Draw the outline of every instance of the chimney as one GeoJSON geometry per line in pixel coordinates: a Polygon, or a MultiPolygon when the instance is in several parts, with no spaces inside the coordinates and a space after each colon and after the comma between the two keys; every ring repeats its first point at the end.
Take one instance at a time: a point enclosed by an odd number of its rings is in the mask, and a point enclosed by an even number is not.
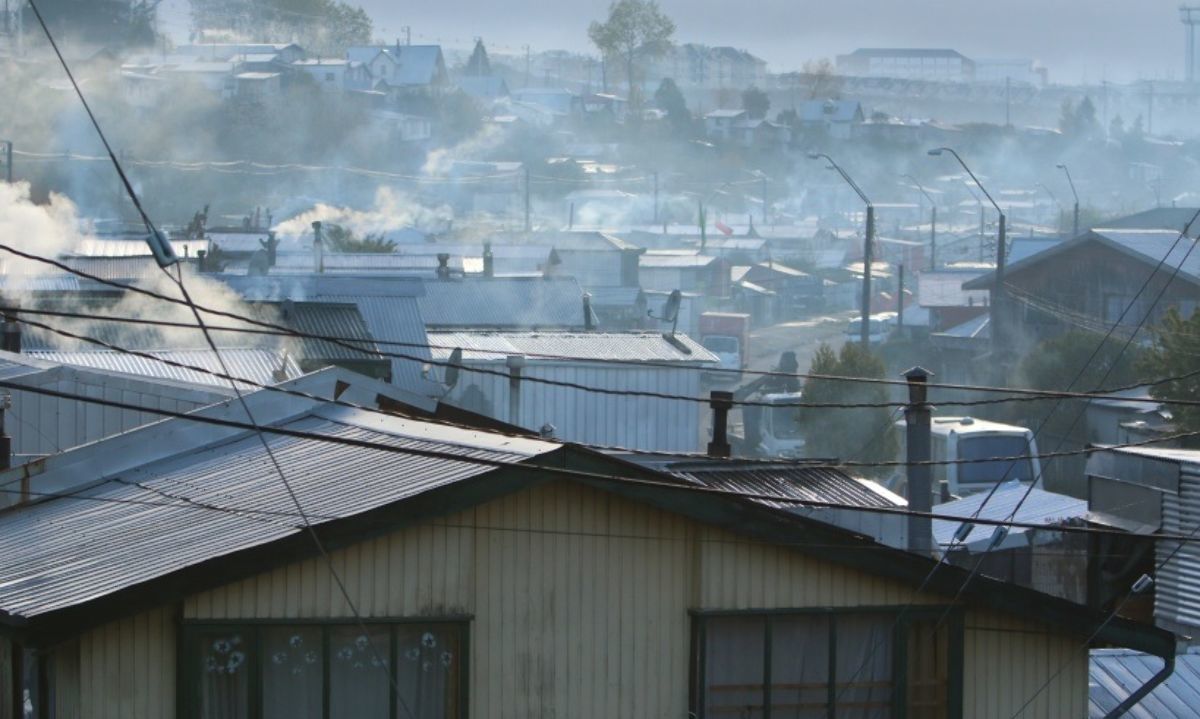
{"type": "Polygon", "coordinates": [[[728,414],[733,405],[733,392],[713,390],[710,396],[710,406],[713,411],[713,417],[712,440],[708,443],[707,451],[708,457],[719,458],[727,458],[731,456],[731,447],[728,440],[727,426],[728,414]]]}
{"type": "Polygon", "coordinates": [[[324,273],[323,251],[322,224],[320,221],[315,221],[311,224],[314,231],[313,249],[314,257],[314,272],[319,273],[324,273]]]}
{"type": "Polygon", "coordinates": [[[929,464],[931,453],[931,407],[927,401],[927,384],[931,373],[920,367],[915,367],[904,374],[908,383],[909,402],[905,409],[907,457],[907,474],[906,491],[909,510],[914,513],[908,516],[908,549],[928,557],[932,551],[932,526],[929,514],[932,510],[931,468],[929,464]]]}
{"type": "Polygon", "coordinates": [[[582,296],[582,300],[584,319],[584,327],[586,331],[591,331],[595,329],[594,317],[591,305],[591,297],[590,293],[584,292],[582,296]]]}
{"type": "Polygon", "coordinates": [[[5,394],[0,399],[0,471],[9,469],[12,465],[12,441],[5,428],[5,411],[11,408],[11,395],[5,394]]]}
{"type": "Polygon", "coordinates": [[[277,260],[277,250],[279,242],[275,231],[269,231],[265,247],[267,254],[268,267],[275,267],[277,260]]]}
{"type": "Polygon", "coordinates": [[[524,355],[509,355],[506,359],[506,364],[509,370],[509,410],[508,423],[520,427],[520,416],[521,384],[522,370],[526,363],[524,355]]]}
{"type": "Polygon", "coordinates": [[[450,273],[448,263],[450,256],[448,253],[437,253],[438,266],[436,271],[438,279],[443,280],[449,279],[450,273]]]}
{"type": "Polygon", "coordinates": [[[290,320],[294,312],[294,302],[290,299],[285,299],[281,304],[281,315],[284,320],[290,320]]]}
{"type": "Polygon", "coordinates": [[[20,354],[22,350],[21,328],[17,321],[15,313],[6,313],[4,321],[2,347],[4,351],[20,354]]]}
{"type": "Polygon", "coordinates": [[[203,273],[207,271],[207,260],[206,262],[207,252],[204,250],[197,250],[197,271],[203,273]]]}
{"type": "Polygon", "coordinates": [[[491,242],[484,242],[483,263],[483,274],[485,278],[490,278],[494,277],[494,256],[491,249],[491,242]]]}

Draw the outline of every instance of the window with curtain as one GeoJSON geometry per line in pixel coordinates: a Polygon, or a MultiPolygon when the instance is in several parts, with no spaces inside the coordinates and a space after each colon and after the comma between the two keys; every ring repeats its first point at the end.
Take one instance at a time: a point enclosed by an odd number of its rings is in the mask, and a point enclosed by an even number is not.
{"type": "Polygon", "coordinates": [[[465,621],[372,622],[362,625],[353,622],[253,623],[229,625],[185,624],[182,649],[188,674],[180,684],[193,719],[452,719],[462,716],[464,686],[461,681],[466,637],[465,621]]]}
{"type": "Polygon", "coordinates": [[[812,611],[705,615],[696,616],[693,653],[695,668],[692,712],[698,717],[752,719],[812,719],[834,717],[841,719],[890,719],[894,717],[926,717],[942,719],[959,716],[950,699],[961,686],[961,660],[956,668],[950,654],[955,642],[961,655],[961,616],[953,612],[939,625],[940,612],[920,608],[900,615],[898,611],[812,611]]]}

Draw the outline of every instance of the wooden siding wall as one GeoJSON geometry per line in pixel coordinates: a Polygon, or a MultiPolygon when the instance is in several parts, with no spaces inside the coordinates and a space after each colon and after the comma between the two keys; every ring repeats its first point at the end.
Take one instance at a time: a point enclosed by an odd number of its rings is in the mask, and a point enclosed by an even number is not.
{"type": "MultiPolygon", "coordinates": [[[[470,713],[472,717],[686,717],[691,609],[751,609],[826,606],[901,605],[913,598],[911,589],[778,548],[763,545],[601,492],[569,484],[552,484],[519,493],[474,509],[333,553],[333,562],[364,617],[471,615],[470,713]]],[[[1086,712],[1086,653],[1075,638],[1060,637],[1024,620],[974,610],[966,615],[964,717],[1008,717],[1069,656],[1078,662],[1043,694],[1028,717],[1083,716],[1086,712]]],[[[169,716],[174,704],[174,640],[165,611],[110,624],[87,635],[80,644],[80,718],[169,716]]],[[[301,562],[191,597],[183,603],[184,619],[266,619],[352,616],[321,559],[301,562]]]]}

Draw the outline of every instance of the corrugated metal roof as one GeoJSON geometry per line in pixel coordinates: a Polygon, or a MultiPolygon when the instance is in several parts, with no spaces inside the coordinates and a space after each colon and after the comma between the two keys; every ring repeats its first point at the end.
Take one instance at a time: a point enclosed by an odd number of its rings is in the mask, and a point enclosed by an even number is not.
{"type": "MultiPolygon", "coordinates": [[[[151,255],[118,257],[102,256],[75,256],[65,257],[61,261],[71,269],[85,272],[103,279],[121,281],[144,280],[161,278],[162,270],[151,255]]],[[[185,271],[185,279],[194,273],[194,261],[185,258],[181,264],[185,271]]]]}
{"type": "Polygon", "coordinates": [[[709,363],[720,362],[715,355],[685,335],[677,334],[674,338],[691,352],[685,353],[658,333],[627,332],[623,333],[539,332],[429,332],[428,337],[436,359],[446,360],[454,348],[463,348],[464,360],[504,362],[507,355],[530,355],[530,362],[540,361],[534,355],[546,355],[569,358],[574,361],[668,362],[709,363]]]}
{"type": "Polygon", "coordinates": [[[379,343],[393,342],[402,344],[381,344],[382,349],[390,353],[412,356],[417,359],[392,358],[392,382],[398,386],[412,388],[417,391],[426,384],[422,376],[422,367],[430,358],[424,321],[416,298],[424,292],[420,279],[401,277],[307,274],[309,275],[253,277],[227,274],[211,276],[228,284],[249,300],[272,301],[316,301],[355,304],[372,336],[379,343]]]}
{"type": "MultiPolygon", "coordinates": [[[[1002,521],[1012,518],[1015,522],[1050,525],[1086,517],[1088,510],[1088,501],[1064,495],[1029,487],[1013,479],[1000,487],[989,498],[985,492],[935,506],[932,511],[937,515],[962,517],[977,516],[983,519],[1002,521]]],[[[932,523],[935,543],[945,548],[951,544],[961,522],[935,519],[932,523]]],[[[994,525],[976,525],[962,542],[969,547],[974,543],[988,542],[994,533],[994,525]]],[[[1030,531],[1022,527],[1012,527],[1010,537],[1030,531]]]]}
{"type": "Polygon", "coordinates": [[[640,268],[703,268],[713,263],[718,258],[707,255],[662,254],[647,254],[641,256],[639,260],[640,268]]]}
{"type": "Polygon", "coordinates": [[[425,295],[419,299],[420,308],[427,327],[512,328],[582,328],[584,324],[582,305],[583,292],[575,278],[493,278],[483,279],[429,281],[425,283],[425,295]]]}
{"type": "MultiPolygon", "coordinates": [[[[75,255],[102,257],[129,257],[148,256],[152,254],[150,248],[145,239],[141,238],[121,238],[87,237],[80,241],[74,251],[75,255]]],[[[190,253],[193,257],[197,250],[208,250],[208,240],[179,240],[173,239],[169,241],[178,257],[185,257],[190,253]]]]}
{"type": "MultiPolygon", "coordinates": [[[[270,470],[259,438],[242,432],[235,439],[199,449],[191,449],[112,476],[95,478],[104,481],[74,497],[49,500],[0,515],[0,610],[29,618],[70,607],[211,559],[304,532],[298,519],[245,512],[295,513],[295,505],[277,475],[270,470]],[[190,502],[219,506],[232,511],[199,511],[190,502]]],[[[349,517],[493,470],[475,463],[265,435],[298,498],[314,524],[349,517]]],[[[555,450],[556,444],[460,430],[351,410],[325,409],[282,423],[289,429],[381,443],[400,448],[418,448],[503,461],[519,461],[555,450]]],[[[103,443],[75,450],[69,454],[103,451],[103,443]]],[[[150,435],[166,428],[161,424],[140,430],[150,435]]]]}
{"type": "MultiPolygon", "coordinates": [[[[70,351],[39,350],[28,353],[33,357],[63,364],[99,369],[133,375],[169,379],[204,385],[229,386],[224,379],[200,372],[168,365],[144,357],[107,350],[70,351]]],[[[226,348],[219,350],[231,375],[269,386],[281,380],[274,374],[281,369],[286,380],[300,376],[301,372],[295,361],[285,351],[261,348],[226,348]]],[[[171,350],[143,350],[147,355],[202,368],[211,372],[223,373],[221,364],[210,349],[175,349],[171,350]]],[[[253,388],[244,383],[242,388],[253,388]]]]}
{"type": "MultiPolygon", "coordinates": [[[[1089,718],[1100,719],[1105,716],[1145,683],[1162,668],[1162,659],[1126,649],[1097,649],[1091,651],[1089,665],[1089,718]]],[[[1200,713],[1200,655],[1193,649],[1186,653],[1177,655],[1174,673],[1123,716],[1133,719],[1192,719],[1200,713]]]]}
{"type": "MultiPolygon", "coordinates": [[[[665,471],[693,483],[733,492],[778,495],[805,501],[838,503],[851,507],[896,507],[904,504],[901,498],[890,499],[886,490],[868,480],[858,479],[833,469],[792,464],[771,465],[755,464],[740,465],[735,460],[728,462],[679,463],[667,466],[665,471]]],[[[763,500],[763,504],[780,509],[792,509],[797,505],[763,500]]]]}
{"type": "Polygon", "coordinates": [[[303,359],[318,360],[362,360],[387,361],[376,353],[378,348],[357,306],[351,303],[307,302],[264,303],[253,305],[254,314],[269,322],[282,325],[305,334],[343,338],[347,343],[362,347],[365,351],[359,352],[347,347],[343,344],[308,338],[298,338],[287,342],[287,346],[303,359]]]}

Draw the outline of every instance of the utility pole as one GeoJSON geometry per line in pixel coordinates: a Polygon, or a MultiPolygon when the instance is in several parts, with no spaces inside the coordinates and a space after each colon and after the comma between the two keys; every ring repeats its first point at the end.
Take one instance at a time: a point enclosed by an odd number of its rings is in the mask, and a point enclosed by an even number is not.
{"type": "Polygon", "coordinates": [[[762,223],[765,228],[768,222],[768,176],[763,172],[761,180],[762,186],[761,190],[762,198],[762,223]]]}
{"type": "Polygon", "coordinates": [[[1080,207],[1079,198],[1069,169],[1065,163],[1061,163],[1056,166],[1063,170],[1067,177],[1074,199],[1073,233],[1072,237],[1078,237],[1080,229],[1079,225],[1080,211],[1080,207]]]}
{"type": "Polygon", "coordinates": [[[525,87],[529,87],[531,79],[531,47],[527,44],[523,46],[525,53],[525,87]]]}
{"type": "Polygon", "coordinates": [[[897,303],[897,323],[899,328],[903,329],[904,325],[904,301],[905,279],[905,265],[901,262],[898,266],[898,280],[897,303]]]}
{"type": "Polygon", "coordinates": [[[937,208],[935,203],[931,209],[930,251],[930,260],[929,267],[931,271],[936,269],[937,235],[936,236],[937,213],[937,208]]]}
{"type": "Polygon", "coordinates": [[[1011,102],[1010,98],[1011,90],[1011,78],[1006,76],[1005,89],[1005,127],[1011,127],[1011,102]]]}
{"type": "Polygon", "coordinates": [[[524,222],[525,232],[528,233],[532,231],[531,220],[531,207],[530,192],[531,188],[530,177],[530,171],[527,165],[524,169],[524,222]]]}
{"type": "Polygon", "coordinates": [[[853,180],[827,153],[808,153],[809,159],[820,159],[829,162],[828,168],[836,171],[855,192],[866,206],[866,222],[864,242],[863,277],[861,304],[861,323],[860,340],[864,348],[869,348],[870,334],[871,282],[875,228],[875,209],[873,204],[858,185],[853,180]]]}
{"type": "Polygon", "coordinates": [[[659,174],[657,170],[652,173],[653,177],[653,222],[656,226],[659,221],[659,174]]]}
{"type": "Polygon", "coordinates": [[[12,184],[14,180],[13,171],[13,141],[4,141],[5,173],[6,181],[8,184],[12,184]]]}
{"type": "Polygon", "coordinates": [[[410,25],[406,25],[401,28],[405,32],[406,42],[406,46],[411,46],[412,33],[412,29],[410,25]]]}

